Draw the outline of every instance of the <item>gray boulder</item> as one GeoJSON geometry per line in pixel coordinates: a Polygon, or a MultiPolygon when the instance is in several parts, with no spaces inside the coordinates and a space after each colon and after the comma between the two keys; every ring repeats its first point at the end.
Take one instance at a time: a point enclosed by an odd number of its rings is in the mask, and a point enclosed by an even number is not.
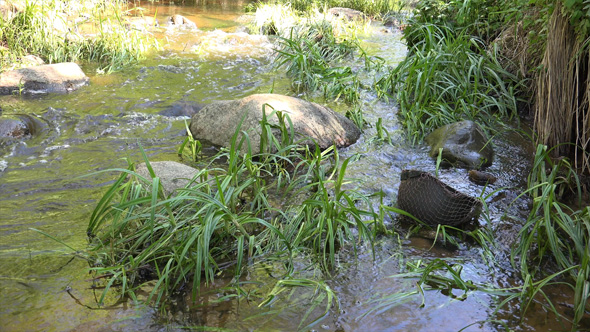
{"type": "Polygon", "coordinates": [[[19,69],[5,72],[0,75],[0,95],[16,93],[52,93],[56,92],[63,93],[75,90],[89,82],[89,78],[86,76],[78,65],[74,63],[60,63],[56,64],[51,64],[19,69]]]}
{"type": "MultiPolygon", "coordinates": [[[[296,98],[277,94],[256,94],[238,100],[230,101],[217,101],[206,106],[196,114],[192,116],[190,130],[196,139],[205,140],[219,146],[230,147],[231,139],[243,118],[241,130],[248,133],[253,153],[259,152],[262,114],[263,105],[268,104],[278,111],[282,111],[288,114],[293,124],[293,128],[296,134],[295,141],[305,137],[315,140],[321,149],[326,149],[334,144],[338,147],[346,147],[356,142],[360,135],[360,131],[352,121],[324,106],[296,98]]],[[[278,124],[277,116],[267,117],[269,123],[278,124]]],[[[265,107],[267,116],[273,111],[271,107],[265,107]]],[[[245,143],[241,150],[242,154],[247,152],[247,147],[245,143]]],[[[312,141],[307,140],[303,144],[312,145],[312,141]]]]}
{"type": "MultiPolygon", "coordinates": [[[[167,196],[175,192],[176,190],[187,187],[192,182],[200,182],[200,179],[194,177],[200,173],[198,169],[173,161],[157,161],[153,162],[149,162],[156,176],[160,178],[160,182],[163,186],[164,192],[167,196]]],[[[151,179],[150,174],[145,164],[143,163],[136,166],[136,173],[148,179],[151,179]]]]}
{"type": "Polygon", "coordinates": [[[457,167],[462,167],[472,169],[478,169],[489,166],[493,163],[494,152],[485,134],[479,125],[471,121],[461,121],[438,128],[426,137],[426,142],[431,146],[430,156],[434,158],[438,158],[439,148],[443,148],[442,157],[443,161],[457,167]]]}

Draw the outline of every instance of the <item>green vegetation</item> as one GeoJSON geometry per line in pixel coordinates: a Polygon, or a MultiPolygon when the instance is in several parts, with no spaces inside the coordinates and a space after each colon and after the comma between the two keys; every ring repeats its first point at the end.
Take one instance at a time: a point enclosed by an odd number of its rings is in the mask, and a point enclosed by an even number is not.
{"type": "Polygon", "coordinates": [[[318,8],[322,10],[334,7],[340,7],[349,8],[363,12],[366,15],[374,17],[381,17],[391,13],[395,13],[399,12],[406,7],[407,3],[406,1],[396,0],[374,0],[370,1],[356,0],[275,0],[274,2],[278,4],[288,4],[295,10],[299,12],[306,13],[318,8]]]}
{"type": "Polygon", "coordinates": [[[8,70],[19,66],[23,57],[30,54],[38,56],[47,63],[88,61],[98,65],[98,72],[109,72],[120,69],[141,59],[152,49],[157,47],[156,40],[144,33],[127,29],[123,20],[123,3],[118,0],[96,3],[92,2],[83,4],[72,1],[65,2],[54,0],[38,2],[24,2],[13,15],[0,16],[0,71],[8,70]],[[92,33],[84,34],[82,29],[89,29],[92,33]],[[91,16],[83,19],[82,14],[91,16]]]}
{"type": "Polygon", "coordinates": [[[528,179],[528,188],[526,192],[533,200],[533,206],[528,218],[519,235],[521,240],[514,250],[512,257],[513,264],[519,265],[523,280],[528,281],[525,285],[531,288],[530,293],[542,292],[541,287],[537,290],[527,283],[547,276],[547,265],[552,266],[552,270],[557,270],[559,274],[567,274],[575,295],[574,302],[574,324],[579,323],[585,313],[585,309],[590,297],[589,281],[590,277],[590,249],[588,245],[590,241],[590,211],[588,205],[579,211],[561,202],[568,194],[578,198],[575,203],[580,209],[581,186],[577,175],[567,159],[562,159],[554,163],[550,157],[550,152],[546,146],[539,145],[535,156],[533,169],[528,179]]]}
{"type": "Polygon", "coordinates": [[[293,30],[288,38],[280,37],[276,67],[286,67],[287,74],[293,81],[293,86],[296,91],[314,91],[321,90],[325,98],[336,100],[342,97],[347,102],[353,103],[359,101],[360,82],[349,66],[332,66],[346,56],[350,56],[357,47],[352,41],[345,39],[339,42],[334,35],[333,28],[329,21],[324,20],[317,23],[313,23],[303,29],[293,30]]]}
{"type": "Polygon", "coordinates": [[[495,21],[490,22],[482,11],[492,11],[484,4],[477,3],[426,1],[419,4],[409,26],[404,31],[404,37],[409,45],[409,56],[376,83],[376,89],[382,97],[395,97],[399,103],[402,121],[412,141],[419,142],[431,131],[443,125],[466,119],[473,120],[490,128],[494,127],[504,119],[511,118],[517,112],[516,92],[524,84],[516,75],[504,69],[497,48],[486,43],[491,37],[495,21]]]}
{"type": "Polygon", "coordinates": [[[303,16],[297,14],[289,5],[273,5],[259,4],[253,29],[266,34],[277,35],[277,43],[275,65],[276,69],[285,68],[288,77],[292,79],[292,88],[297,93],[307,92],[312,94],[320,91],[327,100],[337,100],[341,99],[348,103],[353,104],[359,101],[361,85],[357,75],[350,66],[342,63],[352,60],[357,53],[365,54],[358,44],[355,32],[363,28],[363,24],[352,23],[341,20],[334,20],[316,10],[312,10],[303,16]]]}
{"type": "Polygon", "coordinates": [[[394,94],[400,105],[400,116],[412,142],[419,142],[432,130],[447,124],[467,119],[492,127],[503,119],[509,118],[516,114],[516,100],[513,91],[519,83],[517,78],[502,68],[493,50],[486,51],[482,40],[462,33],[456,34],[447,28],[425,23],[419,29],[410,29],[411,33],[420,35],[421,40],[410,50],[411,54],[397,67],[377,82],[376,87],[383,97],[394,94]]]}
{"type": "Polygon", "coordinates": [[[202,167],[190,185],[166,197],[159,179],[144,156],[151,177],[146,178],[134,172],[134,165],[118,170],[121,174],[97,205],[88,227],[92,268],[98,280],[103,280],[105,288],[100,303],[114,285],[120,286],[121,295],[136,299],[135,291],[146,281],[157,280],[149,298],[160,304],[181,288],[191,289],[193,298],[198,294],[201,282],[210,283],[220,271],[234,274],[237,283],[247,264],[282,261],[282,275],[264,303],[271,303],[283,289],[298,286],[319,287],[328,298],[328,310],[335,296],[324,282],[300,277],[306,272],[297,270],[296,260],[309,260],[313,269],[319,269],[327,276],[335,266],[338,248],[351,247],[356,252],[358,245],[373,244],[379,215],[364,206],[369,206],[367,197],[345,187],[346,159],[340,166],[337,151],[331,148],[323,152],[302,147],[299,142],[294,142],[289,118],[281,113],[273,110],[269,116],[277,116],[280,124],[272,125],[263,118],[260,153],[241,155],[237,154],[243,144],[250,145],[247,136],[241,136],[240,125],[234,135],[231,146],[206,161],[201,161],[202,167]],[[280,129],[277,137],[272,134],[272,129],[280,129]],[[277,209],[275,203],[286,207],[277,209]],[[270,192],[281,192],[278,197],[270,192]]]}
{"type": "MultiPolygon", "coordinates": [[[[524,313],[541,297],[546,307],[561,316],[544,292],[548,285],[566,284],[574,291],[572,328],[581,321],[589,301],[590,219],[588,207],[572,208],[561,201],[570,190],[577,199],[582,195],[575,165],[590,165],[586,155],[588,114],[587,97],[587,69],[581,62],[587,54],[588,18],[582,13],[582,1],[557,2],[429,1],[420,2],[404,34],[410,55],[396,68],[384,68],[381,63],[367,57],[356,40],[355,32],[363,26],[327,19],[323,11],[332,6],[352,7],[372,16],[384,16],[402,8],[397,1],[350,1],[332,2],[292,1],[272,5],[258,4],[255,30],[277,36],[276,68],[284,68],[295,92],[320,93],[328,100],[343,100],[353,107],[347,114],[361,129],[365,123],[359,103],[361,89],[374,92],[381,98],[394,98],[400,105],[400,115],[410,140],[415,143],[438,126],[469,118],[496,132],[503,122],[518,115],[517,101],[530,101],[537,92],[537,129],[543,141],[575,143],[556,147],[538,146],[525,195],[531,196],[534,204],[510,258],[521,274],[522,284],[508,289],[465,281],[460,262],[439,259],[409,262],[405,272],[394,277],[417,279],[417,290],[387,295],[375,301],[367,314],[382,312],[409,298],[433,290],[461,301],[475,291],[499,296],[497,309],[518,300],[524,313]],[[507,31],[516,30],[530,5],[550,5],[551,10],[539,10],[523,21],[525,32],[551,20],[548,28],[554,35],[528,33],[531,64],[517,66],[507,55],[507,31]],[[344,62],[364,58],[366,70],[375,69],[378,79],[372,87],[362,86],[355,70],[344,62]],[[556,151],[577,152],[571,162],[566,158],[551,160],[556,151]],[[569,35],[566,57],[560,48],[560,34],[569,35]],[[555,132],[577,136],[547,138],[555,132]],[[547,123],[557,123],[558,131],[543,127],[547,123]],[[548,91],[558,91],[559,99],[555,101],[548,91]],[[573,123],[583,126],[576,134],[573,123]]],[[[202,281],[208,283],[219,273],[234,273],[235,297],[246,296],[238,281],[248,264],[283,262],[279,270],[282,274],[261,305],[273,304],[286,290],[296,287],[312,287],[317,295],[304,319],[323,301],[327,301],[325,314],[339,301],[325,280],[334,269],[339,248],[350,247],[356,252],[361,245],[373,246],[378,233],[387,233],[382,221],[386,212],[405,213],[394,208],[382,206],[378,212],[371,210],[368,197],[348,188],[344,175],[350,160],[340,161],[336,150],[321,151],[294,143],[289,117],[274,110],[279,126],[262,121],[262,147],[253,147],[237,130],[231,148],[207,160],[201,160],[199,142],[189,135],[178,152],[199,163],[201,170],[191,185],[166,198],[156,173],[147,178],[136,174],[131,163],[99,202],[88,227],[97,277],[104,281],[105,293],[115,285],[121,286],[121,295],[135,298],[135,290],[148,280],[157,280],[150,297],[158,304],[168,299],[174,291],[188,284],[195,298],[202,281]],[[309,269],[321,271],[321,277],[311,278],[296,266],[301,259],[309,269]],[[241,156],[236,152],[247,145],[249,153],[241,156]]],[[[458,245],[457,235],[481,245],[485,262],[495,267],[495,240],[486,227],[470,232],[441,226],[436,230],[446,243],[458,245]]],[[[392,143],[379,118],[373,143],[392,143]]],[[[481,197],[486,215],[486,197],[481,197]]]]}

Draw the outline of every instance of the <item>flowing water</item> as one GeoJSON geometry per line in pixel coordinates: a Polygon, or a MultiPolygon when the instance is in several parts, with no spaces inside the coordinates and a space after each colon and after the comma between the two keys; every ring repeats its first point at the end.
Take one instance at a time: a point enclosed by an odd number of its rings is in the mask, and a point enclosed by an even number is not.
{"type": "MultiPolygon", "coordinates": [[[[202,293],[196,305],[179,300],[166,318],[148,307],[110,301],[111,305],[99,308],[96,302],[101,290],[91,290],[87,263],[64,246],[34,230],[45,232],[75,249],[83,250],[87,244],[85,230],[94,205],[115,177],[114,173],[95,173],[101,170],[128,165],[125,157],[138,162],[139,145],[143,146],[152,160],[178,160],[176,149],[182,143],[186,116],[203,105],[216,100],[235,99],[255,93],[290,93],[289,82],[270,68],[271,44],[266,37],[246,35],[239,22],[244,2],[199,2],[195,5],[143,4],[146,13],[164,21],[167,15],[181,14],[196,22],[199,32],[163,29],[158,33],[165,50],[136,66],[108,76],[92,76],[89,85],[67,95],[0,96],[4,116],[28,115],[39,121],[33,138],[0,144],[0,331],[147,331],[180,330],[184,327],[210,326],[238,330],[297,330],[309,306],[308,292],[295,293],[291,299],[270,308],[258,308],[259,301],[218,301],[228,280],[222,276],[202,293]]],[[[432,241],[418,237],[391,237],[378,243],[375,261],[368,250],[362,251],[358,258],[346,253],[339,255],[339,268],[327,282],[340,298],[339,308],[308,329],[320,331],[456,331],[473,323],[466,331],[502,331],[502,324],[493,321],[496,299],[484,293],[473,293],[461,300],[461,292],[452,291],[456,298],[437,292],[427,292],[424,307],[418,295],[390,309],[364,316],[376,297],[414,290],[414,280],[387,277],[400,272],[403,265],[416,260],[444,257],[463,265],[463,277],[471,281],[506,286],[518,283],[507,263],[505,268],[490,269],[480,257],[481,249],[472,245],[453,249],[432,245],[432,241]]],[[[366,121],[372,125],[356,144],[342,151],[345,157],[354,157],[347,174],[362,191],[368,194],[384,190],[384,203],[394,204],[402,168],[416,168],[434,172],[435,166],[424,146],[410,147],[404,143],[394,104],[380,101],[365,92],[362,102],[366,121]],[[393,145],[372,142],[378,117],[382,119],[393,140],[393,145]]],[[[494,140],[498,157],[489,170],[500,179],[487,190],[490,213],[481,223],[491,223],[503,247],[498,252],[498,260],[507,262],[507,248],[515,238],[519,224],[502,216],[518,189],[493,192],[500,187],[520,188],[533,153],[516,133],[507,133],[494,140]]],[[[393,66],[404,57],[406,52],[399,32],[377,25],[363,38],[363,44],[371,54],[385,58],[393,66]]],[[[520,320],[517,303],[498,312],[503,323],[514,329],[543,331],[563,328],[544,308],[520,320]]],[[[465,170],[441,170],[441,178],[458,189],[475,196],[482,195],[482,188],[468,182],[465,170]]],[[[272,287],[274,266],[253,266],[243,281],[253,282],[261,295],[272,287]]],[[[528,211],[527,201],[518,201],[509,208],[509,214],[522,218],[528,211]]],[[[556,289],[553,296],[557,303],[565,303],[568,295],[564,290],[556,289]]],[[[348,107],[344,104],[330,103],[330,107],[342,112],[348,107]]],[[[321,314],[321,307],[312,312],[310,318],[321,314]]]]}

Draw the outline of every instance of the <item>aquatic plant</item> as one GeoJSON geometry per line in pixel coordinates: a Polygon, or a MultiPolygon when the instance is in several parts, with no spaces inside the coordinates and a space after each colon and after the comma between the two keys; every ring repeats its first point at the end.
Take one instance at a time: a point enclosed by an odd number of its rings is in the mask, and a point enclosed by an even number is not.
{"type": "Polygon", "coordinates": [[[341,98],[350,103],[358,101],[359,97],[360,81],[349,66],[336,66],[338,62],[351,55],[359,46],[354,39],[346,38],[339,38],[335,35],[333,25],[328,21],[324,19],[317,22],[291,29],[288,37],[279,37],[275,67],[280,68],[285,68],[287,74],[293,81],[293,87],[297,92],[308,91],[322,91],[325,98],[336,100],[341,98]]]}
{"type": "MultiPolygon", "coordinates": [[[[121,295],[136,299],[135,290],[147,281],[155,280],[149,299],[158,306],[166,302],[173,293],[183,289],[190,290],[195,300],[202,283],[208,284],[222,271],[233,272],[238,281],[247,264],[281,260],[285,272],[261,305],[271,304],[283,290],[290,287],[312,287],[321,290],[321,296],[315,300],[316,306],[326,300],[326,310],[337,304],[336,296],[323,281],[301,277],[294,261],[300,255],[307,257],[317,269],[327,274],[334,269],[339,248],[352,247],[355,252],[359,246],[374,241],[373,225],[379,223],[379,215],[361,206],[369,206],[367,197],[346,187],[345,173],[349,160],[344,160],[341,165],[335,147],[322,151],[316,147],[314,151],[293,140],[293,127],[286,113],[273,110],[261,121],[262,137],[259,153],[251,146],[244,155],[239,155],[243,144],[250,145],[248,137],[238,126],[228,149],[224,149],[207,161],[202,160],[202,167],[190,184],[169,196],[165,196],[159,177],[153,171],[144,152],[144,161],[151,176],[144,177],[136,173],[131,162],[128,169],[117,169],[121,174],[98,203],[92,215],[87,229],[90,243],[89,255],[96,282],[101,282],[105,288],[99,302],[104,302],[105,295],[116,286],[121,295]],[[282,210],[270,203],[270,192],[281,192],[282,210]],[[279,118],[278,124],[272,124],[267,120],[270,116],[279,118]]],[[[247,294],[236,284],[236,296],[247,294]]],[[[310,310],[301,321],[307,320],[310,310]]]]}
{"type": "MultiPolygon", "coordinates": [[[[566,157],[554,162],[550,157],[552,151],[543,145],[538,145],[532,170],[528,178],[528,189],[525,193],[533,199],[533,206],[526,222],[519,234],[520,241],[512,253],[512,261],[514,265],[519,267],[523,280],[528,281],[527,287],[522,291],[529,304],[536,292],[543,292],[542,287],[532,287],[530,283],[540,278],[548,278],[548,263],[553,266],[552,270],[558,270],[548,281],[563,274],[569,275],[569,284],[575,295],[573,303],[574,309],[573,325],[578,323],[585,314],[586,306],[590,298],[590,249],[588,245],[590,241],[590,211],[588,206],[581,208],[581,185],[579,179],[566,157]],[[561,201],[567,194],[576,197],[577,210],[561,201]]],[[[526,305],[523,310],[528,309],[526,305]]]]}
{"type": "Polygon", "coordinates": [[[351,109],[346,111],[345,116],[355,123],[355,124],[363,133],[364,129],[364,128],[367,123],[364,119],[363,110],[359,107],[361,106],[357,104],[351,109]]]}
{"type": "Polygon", "coordinates": [[[446,124],[466,119],[470,119],[482,124],[487,124],[495,128],[502,118],[509,118],[516,114],[516,100],[514,91],[520,83],[517,77],[503,69],[497,59],[494,48],[487,50],[481,39],[451,30],[447,27],[425,24],[413,31],[419,32],[424,38],[411,49],[408,57],[376,83],[376,89],[381,97],[395,97],[399,103],[402,122],[413,143],[421,141],[425,135],[434,129],[446,124]]]}
{"type": "Polygon", "coordinates": [[[0,16],[0,43],[8,49],[2,52],[0,59],[0,70],[7,70],[17,66],[21,58],[29,54],[37,55],[48,63],[75,61],[89,61],[97,63],[99,72],[108,72],[120,69],[143,58],[147,52],[158,47],[154,38],[136,31],[129,31],[124,25],[122,18],[123,4],[118,0],[112,0],[94,8],[94,3],[81,4],[72,1],[66,3],[56,0],[37,2],[25,2],[22,9],[12,16],[0,16]],[[91,21],[97,22],[97,34],[93,36],[85,36],[78,32],[77,23],[67,19],[63,12],[67,10],[71,14],[92,13],[91,21]]]}

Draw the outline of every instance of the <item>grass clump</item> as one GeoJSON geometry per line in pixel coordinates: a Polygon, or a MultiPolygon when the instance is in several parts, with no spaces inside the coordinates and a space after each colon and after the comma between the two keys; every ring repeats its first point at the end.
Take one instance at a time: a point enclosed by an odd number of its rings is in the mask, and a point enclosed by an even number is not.
{"type": "MultiPolygon", "coordinates": [[[[249,145],[248,137],[242,134],[238,125],[229,149],[225,149],[210,159],[201,161],[202,167],[191,184],[169,196],[165,196],[160,180],[143,154],[150,173],[148,178],[135,173],[133,163],[126,169],[118,169],[121,174],[97,205],[89,224],[90,254],[97,279],[103,280],[105,289],[101,301],[109,290],[117,285],[121,295],[136,299],[136,289],[149,280],[156,280],[149,298],[159,305],[165,303],[175,292],[191,290],[194,300],[202,283],[209,283],[220,273],[233,273],[237,283],[249,264],[281,262],[283,271],[263,305],[272,303],[283,290],[294,287],[311,287],[322,293],[320,302],[326,299],[329,308],[337,303],[331,290],[324,282],[300,277],[295,260],[303,258],[311,262],[313,268],[328,274],[335,266],[339,248],[350,246],[354,249],[365,243],[373,243],[375,234],[373,226],[380,216],[369,209],[360,208],[368,198],[353,190],[346,189],[345,173],[348,161],[339,166],[339,158],[334,147],[325,151],[311,150],[292,140],[293,134],[289,118],[280,112],[273,111],[270,116],[280,117],[277,125],[271,125],[265,118],[261,122],[263,139],[258,153],[238,154],[243,144],[249,145]],[[282,193],[278,198],[273,192],[282,193]]],[[[256,151],[255,147],[250,147],[245,151],[256,151]]]]}
{"type": "Polygon", "coordinates": [[[276,69],[284,68],[288,77],[292,79],[292,88],[297,93],[322,93],[324,98],[331,100],[343,100],[349,103],[356,103],[359,99],[360,81],[350,65],[344,63],[353,59],[356,52],[364,53],[358,43],[355,31],[361,28],[357,23],[334,19],[328,15],[320,13],[315,7],[302,15],[297,14],[289,5],[259,5],[256,12],[255,29],[263,33],[277,36],[276,57],[274,63],[276,69]]]}
{"type": "Polygon", "coordinates": [[[348,102],[353,103],[359,100],[360,81],[349,66],[340,66],[334,65],[346,57],[351,55],[357,46],[353,41],[346,39],[339,42],[334,35],[332,25],[326,20],[319,23],[313,24],[305,29],[293,30],[288,37],[280,37],[277,53],[276,68],[285,67],[287,74],[292,80],[293,89],[298,92],[307,91],[321,91],[326,99],[337,100],[341,98],[348,102]]]}
{"type": "Polygon", "coordinates": [[[90,7],[85,7],[81,4],[71,1],[64,3],[55,0],[38,2],[25,2],[15,14],[0,17],[0,45],[4,48],[0,58],[1,70],[7,70],[16,68],[23,57],[30,54],[38,56],[48,63],[90,61],[98,64],[98,72],[109,72],[121,69],[126,66],[142,59],[148,51],[158,46],[154,39],[136,31],[130,31],[125,27],[122,19],[123,13],[123,3],[116,0],[106,2],[86,4],[90,7]],[[92,34],[84,34],[80,32],[79,25],[87,22],[93,25],[97,32],[92,34]],[[74,17],[80,18],[83,13],[91,18],[84,21],[74,19],[74,17]]]}
{"type": "Polygon", "coordinates": [[[520,240],[512,255],[512,263],[519,266],[526,288],[523,294],[529,303],[537,292],[543,293],[542,287],[533,287],[529,283],[544,277],[548,282],[560,276],[566,276],[566,282],[572,288],[574,295],[574,312],[573,323],[577,325],[585,314],[586,307],[590,298],[590,249],[588,245],[590,241],[590,210],[588,206],[582,208],[579,200],[575,203],[580,209],[575,209],[562,202],[565,196],[572,195],[581,200],[581,187],[579,179],[566,157],[555,162],[550,158],[551,152],[545,145],[538,145],[532,170],[528,179],[528,189],[526,193],[533,199],[533,206],[526,222],[519,234],[520,240]],[[556,270],[554,275],[548,275],[556,270]]]}
{"type": "Polygon", "coordinates": [[[476,37],[463,34],[454,35],[445,27],[429,24],[421,26],[421,33],[425,38],[411,49],[411,54],[395,68],[376,83],[376,89],[381,96],[395,96],[400,105],[400,115],[404,126],[413,142],[421,141],[426,134],[443,125],[466,119],[492,125],[503,118],[509,118],[516,114],[516,100],[514,91],[519,82],[518,78],[502,68],[496,57],[494,50],[486,50],[484,42],[476,37]]]}
{"type": "Polygon", "coordinates": [[[381,97],[395,97],[400,105],[400,116],[412,142],[419,142],[431,131],[443,125],[466,119],[470,119],[493,128],[503,119],[512,117],[517,111],[516,93],[523,83],[521,79],[503,68],[501,58],[496,46],[487,44],[499,34],[504,17],[493,11],[501,5],[484,0],[472,2],[430,0],[420,3],[416,9],[408,27],[404,31],[404,37],[408,45],[408,55],[395,69],[391,69],[374,86],[381,97]]]}

